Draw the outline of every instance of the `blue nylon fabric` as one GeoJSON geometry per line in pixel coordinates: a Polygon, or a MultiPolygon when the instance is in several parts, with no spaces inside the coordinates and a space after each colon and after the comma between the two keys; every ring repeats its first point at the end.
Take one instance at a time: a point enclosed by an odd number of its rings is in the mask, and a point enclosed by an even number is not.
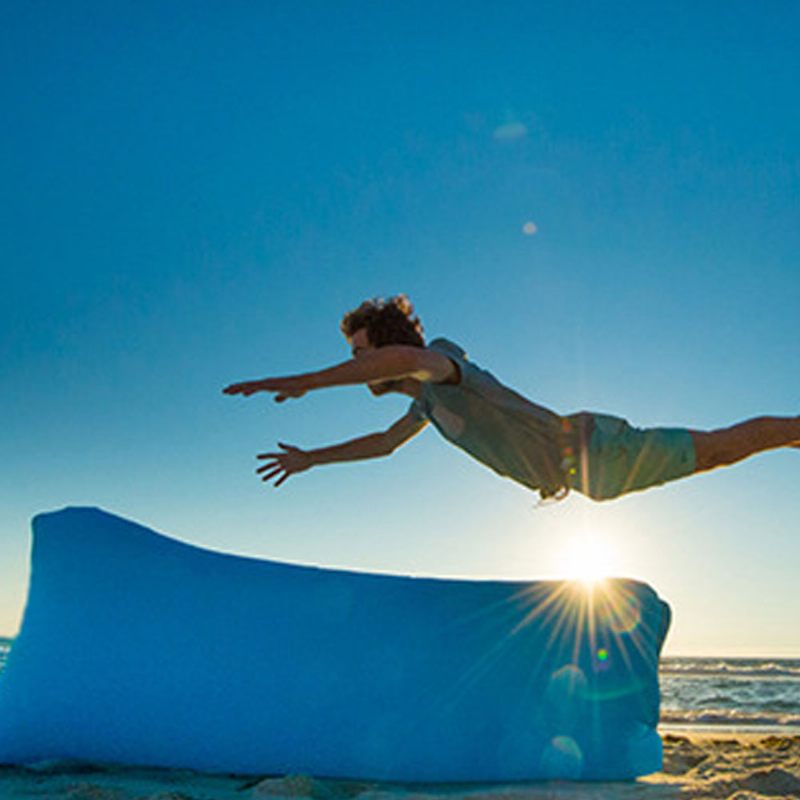
{"type": "Polygon", "coordinates": [[[645,583],[614,579],[591,591],[570,582],[457,580],[350,572],[248,558],[197,548],[96,508],[70,508],[34,518],[31,583],[22,625],[0,680],[0,764],[62,758],[252,774],[304,773],[320,776],[412,781],[499,781],[559,778],[582,780],[628,779],[660,769],[658,658],[670,621],[670,609],[645,583]]]}

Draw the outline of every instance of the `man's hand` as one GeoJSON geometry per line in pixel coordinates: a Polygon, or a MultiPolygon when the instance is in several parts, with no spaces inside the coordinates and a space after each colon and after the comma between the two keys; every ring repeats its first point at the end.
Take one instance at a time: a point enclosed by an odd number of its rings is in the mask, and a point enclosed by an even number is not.
{"type": "Polygon", "coordinates": [[[257,458],[270,460],[255,471],[258,473],[267,473],[262,476],[262,481],[268,481],[274,477],[279,476],[274,485],[275,489],[281,485],[286,479],[292,475],[306,470],[313,465],[313,461],[309,453],[298,448],[284,443],[277,443],[285,452],[259,454],[257,458]]]}
{"type": "Polygon", "coordinates": [[[223,393],[231,395],[241,394],[245,396],[249,396],[260,391],[267,391],[275,393],[274,401],[282,402],[289,398],[298,398],[303,396],[309,388],[303,376],[281,378],[269,378],[232,384],[223,389],[223,393]]]}

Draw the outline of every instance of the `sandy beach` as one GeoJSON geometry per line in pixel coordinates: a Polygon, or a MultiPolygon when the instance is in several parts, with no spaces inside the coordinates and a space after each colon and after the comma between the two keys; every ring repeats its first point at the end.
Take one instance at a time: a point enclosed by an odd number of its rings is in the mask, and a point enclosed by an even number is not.
{"type": "Polygon", "coordinates": [[[312,798],[316,800],[394,800],[398,798],[499,798],[503,800],[536,800],[548,798],[603,800],[607,798],[665,800],[672,798],[723,798],[727,800],[787,800],[800,798],[800,735],[793,736],[744,733],[698,733],[668,732],[664,734],[665,758],[663,771],[632,782],[591,784],[562,782],[477,785],[420,785],[377,783],[366,781],[316,779],[308,775],[268,776],[205,775],[187,770],[138,768],[51,761],[21,767],[0,767],[0,798],[44,798],[48,800],[224,800],[251,798],[312,798]]]}

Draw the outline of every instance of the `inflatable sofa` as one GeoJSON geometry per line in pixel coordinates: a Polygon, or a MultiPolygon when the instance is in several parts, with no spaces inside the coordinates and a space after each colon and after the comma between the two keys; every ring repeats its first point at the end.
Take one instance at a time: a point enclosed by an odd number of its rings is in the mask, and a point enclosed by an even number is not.
{"type": "Polygon", "coordinates": [[[165,536],[96,508],[68,508],[33,519],[31,580],[23,621],[0,679],[0,764],[16,764],[59,758],[242,774],[304,774],[408,782],[488,782],[544,779],[627,780],[660,769],[658,658],[670,622],[670,609],[647,584],[615,578],[590,587],[567,581],[454,580],[367,573],[268,561],[209,551],[165,536]]]}

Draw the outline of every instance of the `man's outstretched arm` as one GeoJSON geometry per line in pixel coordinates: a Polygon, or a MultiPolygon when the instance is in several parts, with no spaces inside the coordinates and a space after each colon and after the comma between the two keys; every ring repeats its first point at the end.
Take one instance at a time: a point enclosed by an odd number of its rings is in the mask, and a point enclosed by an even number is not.
{"type": "Polygon", "coordinates": [[[279,402],[291,397],[299,397],[312,390],[342,385],[349,385],[412,377],[421,380],[441,381],[451,376],[455,368],[447,356],[422,348],[405,345],[387,345],[326,369],[292,376],[247,381],[230,385],[222,391],[228,395],[241,394],[248,396],[260,391],[270,391],[276,394],[274,399],[279,402]]]}
{"type": "Polygon", "coordinates": [[[266,463],[256,469],[257,474],[264,473],[261,480],[266,481],[276,477],[275,488],[293,474],[304,471],[313,466],[330,463],[358,460],[387,456],[422,430],[428,422],[420,420],[408,413],[384,431],[367,435],[336,445],[306,451],[284,443],[278,443],[284,452],[258,454],[257,459],[268,459],[266,463]]]}

